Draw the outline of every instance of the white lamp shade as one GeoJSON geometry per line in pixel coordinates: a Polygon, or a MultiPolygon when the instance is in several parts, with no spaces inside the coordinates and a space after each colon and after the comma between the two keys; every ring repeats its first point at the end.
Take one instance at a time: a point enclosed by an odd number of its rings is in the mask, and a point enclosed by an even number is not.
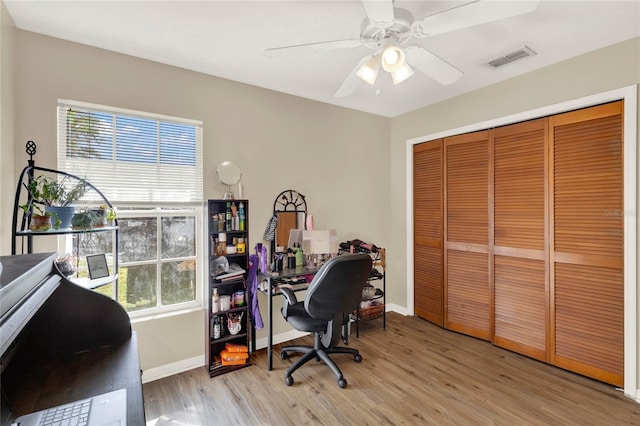
{"type": "Polygon", "coordinates": [[[413,72],[411,68],[408,64],[404,63],[398,70],[391,72],[392,79],[394,84],[398,84],[404,81],[413,75],[413,72]]]}
{"type": "Polygon", "coordinates": [[[360,79],[369,84],[372,85],[374,84],[377,78],[379,70],[380,64],[379,57],[376,55],[371,55],[365,62],[358,70],[356,74],[360,79]]]}
{"type": "Polygon", "coordinates": [[[384,70],[388,72],[393,72],[401,68],[405,63],[405,56],[403,50],[399,47],[395,45],[391,44],[384,48],[381,56],[382,58],[381,62],[384,70]]]}

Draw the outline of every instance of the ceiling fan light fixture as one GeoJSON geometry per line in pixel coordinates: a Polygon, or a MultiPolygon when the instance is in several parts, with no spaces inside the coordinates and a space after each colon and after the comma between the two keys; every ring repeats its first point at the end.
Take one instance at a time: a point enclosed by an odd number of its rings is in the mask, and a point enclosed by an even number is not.
{"type": "Polygon", "coordinates": [[[382,59],[381,61],[383,69],[388,72],[393,72],[399,70],[405,63],[405,58],[404,51],[399,47],[393,44],[388,44],[382,51],[381,57],[382,59]]]}
{"type": "Polygon", "coordinates": [[[392,80],[395,85],[396,85],[406,80],[413,75],[413,71],[410,66],[405,62],[398,70],[391,72],[392,80]]]}
{"type": "Polygon", "coordinates": [[[360,79],[369,84],[372,85],[374,84],[377,78],[379,70],[380,64],[380,59],[378,55],[371,55],[358,70],[356,74],[360,79]]]}

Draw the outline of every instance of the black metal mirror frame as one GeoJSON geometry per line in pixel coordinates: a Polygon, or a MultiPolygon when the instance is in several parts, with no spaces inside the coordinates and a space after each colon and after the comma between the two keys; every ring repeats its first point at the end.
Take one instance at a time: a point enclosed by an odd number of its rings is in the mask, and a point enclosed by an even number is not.
{"type": "MultiPolygon", "coordinates": [[[[294,190],[289,189],[284,191],[283,191],[275,198],[273,208],[273,214],[276,218],[279,213],[286,212],[299,213],[303,213],[302,228],[306,230],[307,205],[305,196],[294,190]]],[[[275,253],[276,245],[277,247],[278,224],[275,231],[276,235],[271,242],[271,253],[275,253]]],[[[295,226],[300,226],[297,222],[295,226]]]]}

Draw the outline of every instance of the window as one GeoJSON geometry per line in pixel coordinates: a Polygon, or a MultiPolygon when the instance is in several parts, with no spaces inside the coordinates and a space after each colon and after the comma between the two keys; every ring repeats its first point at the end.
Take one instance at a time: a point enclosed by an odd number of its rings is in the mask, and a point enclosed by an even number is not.
{"type": "MultiPolygon", "coordinates": [[[[202,122],[156,115],[70,101],[59,101],[58,106],[58,164],[60,169],[87,179],[101,191],[113,205],[117,214],[119,230],[118,282],[96,290],[116,299],[133,317],[165,310],[181,309],[200,303],[202,262],[197,261],[201,252],[202,204],[202,122]]],[[[75,234],[61,239],[62,251],[79,255],[81,266],[86,255],[105,253],[111,269],[115,264],[113,235],[106,233],[75,234]]],[[[87,199],[88,206],[101,202],[95,194],[93,199],[87,199]]]]}

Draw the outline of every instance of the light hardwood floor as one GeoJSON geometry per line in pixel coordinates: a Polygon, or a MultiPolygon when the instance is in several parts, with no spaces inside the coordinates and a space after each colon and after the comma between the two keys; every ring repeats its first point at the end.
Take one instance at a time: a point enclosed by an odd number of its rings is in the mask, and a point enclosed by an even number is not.
{"type": "MultiPolygon", "coordinates": [[[[334,355],[348,382],[346,389],[340,389],[331,370],[322,364],[312,361],[293,374],[295,382],[290,388],[284,384],[284,370],[297,356],[284,361],[279,358],[279,346],[275,346],[273,371],[266,370],[266,350],[260,350],[252,356],[252,366],[214,378],[209,377],[204,367],[145,384],[143,388],[147,425],[289,425],[312,424],[337,425],[398,425],[405,424],[460,425],[640,425],[640,405],[610,386],[545,364],[493,346],[489,343],[442,329],[422,319],[389,313],[387,317],[387,330],[382,330],[381,319],[361,324],[360,338],[356,339],[354,329],[348,345],[360,349],[364,361],[356,363],[350,355],[334,355]]],[[[312,338],[306,337],[293,342],[310,345],[312,338]]]]}

